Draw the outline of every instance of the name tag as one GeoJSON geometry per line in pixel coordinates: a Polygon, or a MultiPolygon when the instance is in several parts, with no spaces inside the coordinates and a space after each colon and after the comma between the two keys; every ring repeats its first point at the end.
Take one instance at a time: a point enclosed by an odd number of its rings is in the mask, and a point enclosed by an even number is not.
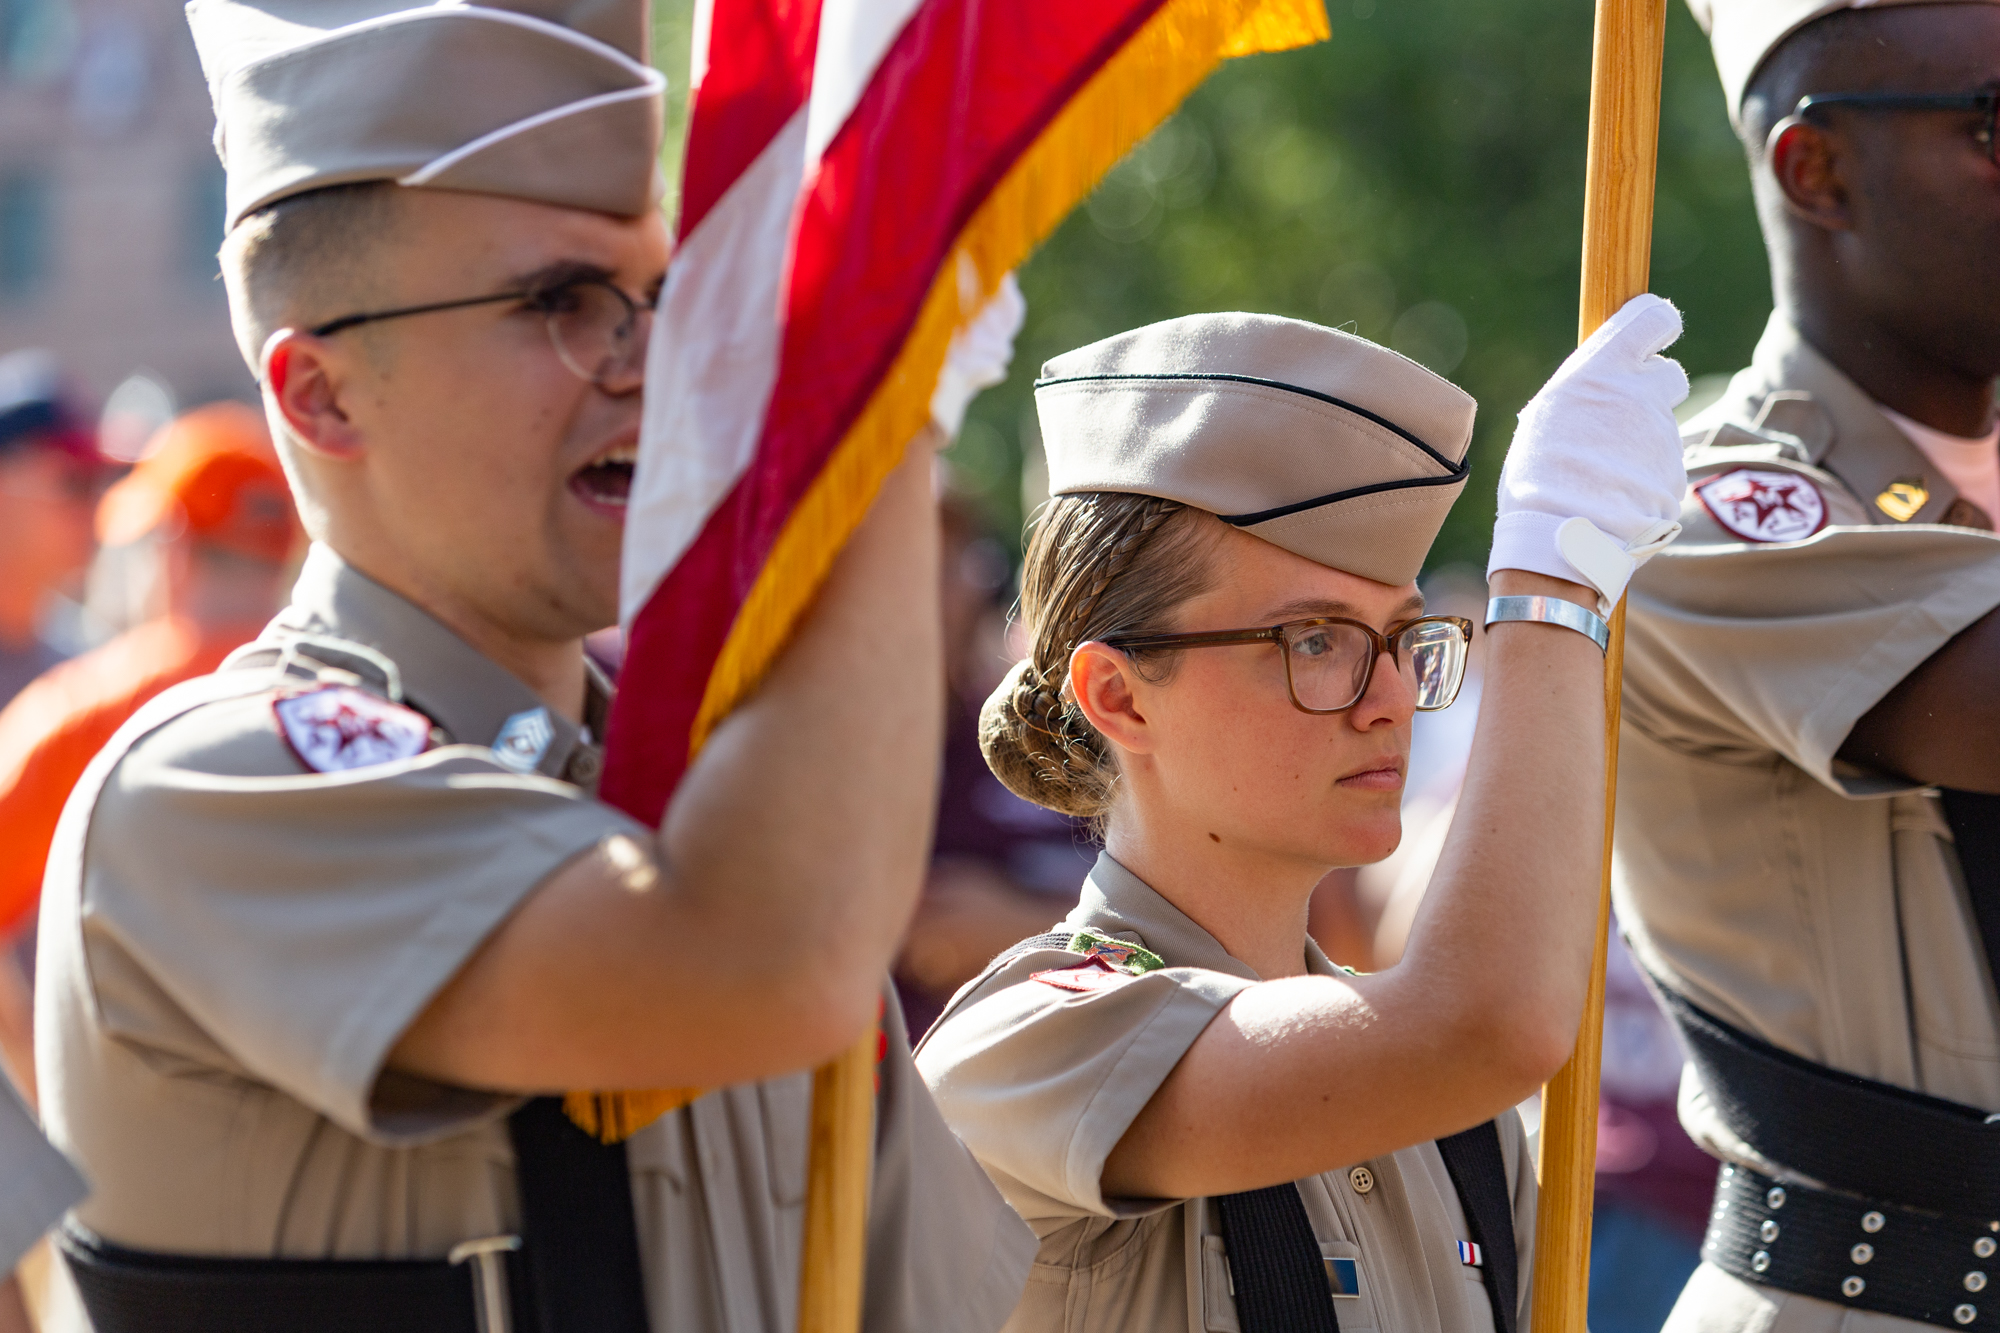
{"type": "Polygon", "coordinates": [[[1326,1257],[1324,1263],[1330,1289],[1334,1298],[1358,1298],[1360,1294],[1360,1282],[1357,1259],[1326,1257]]]}

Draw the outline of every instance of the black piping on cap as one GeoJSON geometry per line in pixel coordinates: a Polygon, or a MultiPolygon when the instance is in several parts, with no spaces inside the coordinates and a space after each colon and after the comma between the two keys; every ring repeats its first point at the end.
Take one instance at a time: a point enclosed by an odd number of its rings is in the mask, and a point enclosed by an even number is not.
{"type": "Polygon", "coordinates": [[[1114,373],[1036,379],[1033,389],[1069,383],[1102,382],[1205,381],[1242,383],[1279,390],[1327,403],[1389,430],[1418,448],[1448,471],[1443,476],[1378,483],[1334,493],[1259,512],[1237,515],[1216,515],[1223,521],[1237,527],[1245,527],[1353,498],[1400,489],[1458,484],[1470,478],[1470,461],[1453,462],[1407,429],[1357,404],[1318,391],[1279,381],[1247,375],[1223,373],[1114,373]]]}

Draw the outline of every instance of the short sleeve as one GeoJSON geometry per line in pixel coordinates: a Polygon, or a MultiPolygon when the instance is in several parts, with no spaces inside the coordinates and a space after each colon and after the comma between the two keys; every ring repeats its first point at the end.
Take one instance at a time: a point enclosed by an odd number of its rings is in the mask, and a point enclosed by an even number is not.
{"type": "Polygon", "coordinates": [[[1836,762],[1835,755],[1857,722],[1899,682],[1960,632],[2000,604],[2000,539],[1967,529],[1927,527],[1835,527],[1796,544],[1700,543],[1672,547],[1642,568],[1631,586],[1625,666],[1625,715],[1628,722],[1670,747],[1727,761],[1775,752],[1841,794],[1872,797],[1912,787],[1901,779],[1859,772],[1836,762]]]}
{"type": "Polygon", "coordinates": [[[13,1268],[42,1235],[55,1225],[68,1208],[80,1201],[86,1192],[81,1177],[67,1159],[46,1141],[4,1077],[0,1075],[0,1202],[0,1279],[13,1268]]]}
{"type": "Polygon", "coordinates": [[[110,1035],[189,1059],[188,1026],[209,1039],[237,1073],[266,1082],[364,1138],[393,1145],[437,1137],[504,1108],[513,1099],[383,1072],[390,1049],[496,926],[551,872],[611,834],[647,835],[642,826],[565,782],[507,771],[484,746],[450,745],[407,760],[342,772],[307,772],[276,734],[268,695],[202,707],[141,739],[111,773],[91,817],[85,859],[81,922],[94,1000],[110,1035]]]}
{"type": "Polygon", "coordinates": [[[1106,1199],[1100,1183],[1109,1154],[1195,1040],[1236,994],[1256,982],[1207,969],[1172,967],[1124,977],[1087,991],[1070,991],[1029,978],[1071,956],[1039,951],[1011,961],[950,1012],[918,1048],[917,1063],[948,1125],[984,1165],[1014,1208],[1030,1221],[1082,1216],[1136,1217],[1178,1201],[1106,1199]]]}

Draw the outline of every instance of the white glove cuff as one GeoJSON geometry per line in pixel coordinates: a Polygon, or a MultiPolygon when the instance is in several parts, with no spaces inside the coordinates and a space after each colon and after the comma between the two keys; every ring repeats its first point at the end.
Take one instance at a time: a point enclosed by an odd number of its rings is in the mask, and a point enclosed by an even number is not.
{"type": "Polygon", "coordinates": [[[1522,510],[1504,514],[1495,522],[1493,542],[1487,570],[1488,579],[1500,569],[1517,569],[1598,587],[1587,575],[1566,559],[1557,541],[1557,532],[1569,519],[1535,511],[1522,510]]]}
{"type": "Polygon", "coordinates": [[[1563,518],[1534,511],[1515,511],[1497,519],[1488,569],[1489,580],[1496,569],[1521,569],[1584,584],[1599,591],[1599,614],[1606,617],[1622,596],[1634,572],[1645,560],[1671,542],[1682,529],[1674,520],[1661,520],[1647,526],[1629,548],[1582,517],[1563,518]]]}

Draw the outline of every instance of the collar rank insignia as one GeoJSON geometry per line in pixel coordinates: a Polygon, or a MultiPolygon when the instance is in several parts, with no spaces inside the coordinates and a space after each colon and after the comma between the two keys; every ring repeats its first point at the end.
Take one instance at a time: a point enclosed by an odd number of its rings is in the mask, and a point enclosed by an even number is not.
{"type": "Polygon", "coordinates": [[[1474,1267],[1483,1267],[1483,1253],[1481,1247],[1476,1243],[1463,1240],[1456,1241],[1459,1260],[1462,1265],[1474,1267]]]}
{"type": "Polygon", "coordinates": [[[1812,480],[1788,471],[1739,468],[1696,483],[1694,492],[1717,523],[1736,538],[1757,543],[1793,542],[1805,539],[1827,525],[1827,505],[1812,480]]]}
{"type": "Polygon", "coordinates": [[[1059,989],[1082,993],[1096,992],[1111,989],[1132,979],[1130,975],[1115,968],[1101,956],[1093,954],[1063,968],[1045,970],[1031,974],[1029,980],[1043,983],[1059,989]]]}
{"type": "Polygon", "coordinates": [[[432,722],[423,714],[350,685],[330,685],[278,698],[273,705],[283,738],[311,771],[326,773],[366,768],[407,759],[423,752],[429,743],[432,722]]]}
{"type": "Polygon", "coordinates": [[[535,772],[553,740],[554,734],[547,708],[537,707],[506,718],[492,744],[495,758],[504,767],[521,774],[530,774],[535,772]]]}
{"type": "Polygon", "coordinates": [[[1906,523],[1922,509],[1929,499],[1929,492],[1921,478],[1907,478],[1894,481],[1875,498],[1875,504],[1883,513],[1899,523],[1906,523]]]}

